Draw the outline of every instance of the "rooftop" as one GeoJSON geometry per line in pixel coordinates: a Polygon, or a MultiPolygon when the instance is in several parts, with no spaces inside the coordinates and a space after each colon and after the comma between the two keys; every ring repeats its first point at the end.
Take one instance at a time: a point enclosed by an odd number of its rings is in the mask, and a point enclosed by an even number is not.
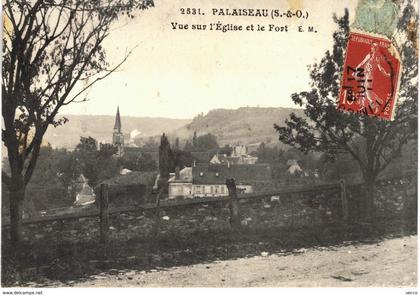
{"type": "Polygon", "coordinates": [[[192,176],[194,184],[225,184],[226,179],[233,178],[237,184],[246,184],[264,181],[271,179],[271,167],[266,164],[255,164],[249,165],[245,164],[235,165],[237,164],[225,165],[220,165],[204,164],[200,163],[193,167],[192,168],[192,176]]]}

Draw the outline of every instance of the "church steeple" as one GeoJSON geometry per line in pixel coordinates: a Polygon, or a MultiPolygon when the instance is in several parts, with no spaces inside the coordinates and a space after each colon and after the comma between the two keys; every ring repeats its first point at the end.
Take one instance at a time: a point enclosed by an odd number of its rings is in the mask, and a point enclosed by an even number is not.
{"type": "Polygon", "coordinates": [[[121,119],[120,117],[119,106],[118,106],[115,120],[113,136],[112,144],[117,147],[117,156],[120,157],[124,154],[124,136],[121,130],[122,130],[121,119]]]}
{"type": "Polygon", "coordinates": [[[121,121],[120,117],[119,106],[117,108],[116,119],[115,117],[114,131],[119,132],[117,133],[121,133],[121,121]]]}

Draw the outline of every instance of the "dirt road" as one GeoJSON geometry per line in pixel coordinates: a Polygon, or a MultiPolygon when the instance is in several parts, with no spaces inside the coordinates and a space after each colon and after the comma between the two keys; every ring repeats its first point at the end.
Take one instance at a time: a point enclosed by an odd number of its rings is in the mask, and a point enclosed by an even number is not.
{"type": "Polygon", "coordinates": [[[80,287],[204,287],[365,287],[370,286],[385,287],[413,287],[417,285],[417,236],[409,236],[401,238],[391,239],[378,243],[311,249],[300,249],[298,253],[272,254],[263,251],[260,256],[222,261],[216,261],[212,263],[153,270],[149,272],[128,270],[114,270],[110,273],[104,273],[92,276],[84,282],[74,282],[73,286],[80,287]]]}

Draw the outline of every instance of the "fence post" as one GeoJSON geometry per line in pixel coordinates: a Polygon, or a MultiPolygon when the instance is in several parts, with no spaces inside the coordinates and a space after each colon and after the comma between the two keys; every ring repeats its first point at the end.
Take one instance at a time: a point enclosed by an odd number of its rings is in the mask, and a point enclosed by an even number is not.
{"type": "Polygon", "coordinates": [[[340,189],[340,195],[342,211],[342,217],[344,222],[348,222],[348,205],[346,193],[346,188],[345,181],[346,180],[342,179],[339,181],[340,189]]]}
{"type": "Polygon", "coordinates": [[[109,203],[108,194],[108,185],[106,184],[101,184],[100,187],[100,242],[103,243],[107,243],[108,239],[109,221],[108,207],[109,203]]]}
{"type": "Polygon", "coordinates": [[[233,179],[226,179],[226,185],[228,189],[229,193],[229,199],[230,219],[231,229],[235,230],[239,230],[241,227],[240,219],[239,214],[239,201],[237,196],[235,180],[233,179]]]}

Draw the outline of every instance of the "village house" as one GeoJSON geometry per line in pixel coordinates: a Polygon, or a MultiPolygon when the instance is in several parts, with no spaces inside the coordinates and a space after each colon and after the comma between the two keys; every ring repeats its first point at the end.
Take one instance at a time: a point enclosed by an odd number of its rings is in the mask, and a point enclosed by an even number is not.
{"type": "Polygon", "coordinates": [[[258,160],[258,157],[253,156],[249,155],[247,147],[243,145],[237,145],[239,146],[234,146],[231,154],[229,158],[230,162],[234,164],[245,164],[249,165],[256,164],[258,160]]]}
{"type": "Polygon", "coordinates": [[[258,159],[258,157],[249,155],[248,152],[248,148],[243,145],[233,146],[231,155],[229,156],[225,154],[220,154],[218,153],[213,156],[210,161],[211,164],[228,164],[226,163],[235,164],[241,164],[252,165],[257,163],[258,159]]]}
{"type": "Polygon", "coordinates": [[[170,178],[168,182],[169,184],[169,189],[168,193],[170,198],[174,198],[180,196],[193,197],[193,184],[192,171],[192,167],[186,167],[180,171],[177,167],[175,173],[170,173],[170,178]]]}
{"type": "Polygon", "coordinates": [[[259,182],[265,182],[271,180],[271,169],[269,165],[265,164],[254,164],[250,165],[244,164],[221,164],[198,163],[191,167],[187,167],[179,171],[178,168],[168,181],[169,185],[169,198],[172,199],[180,197],[188,198],[201,197],[220,197],[229,195],[228,190],[225,183],[226,179],[235,178],[238,193],[253,193],[255,190],[255,184],[259,182]]]}

